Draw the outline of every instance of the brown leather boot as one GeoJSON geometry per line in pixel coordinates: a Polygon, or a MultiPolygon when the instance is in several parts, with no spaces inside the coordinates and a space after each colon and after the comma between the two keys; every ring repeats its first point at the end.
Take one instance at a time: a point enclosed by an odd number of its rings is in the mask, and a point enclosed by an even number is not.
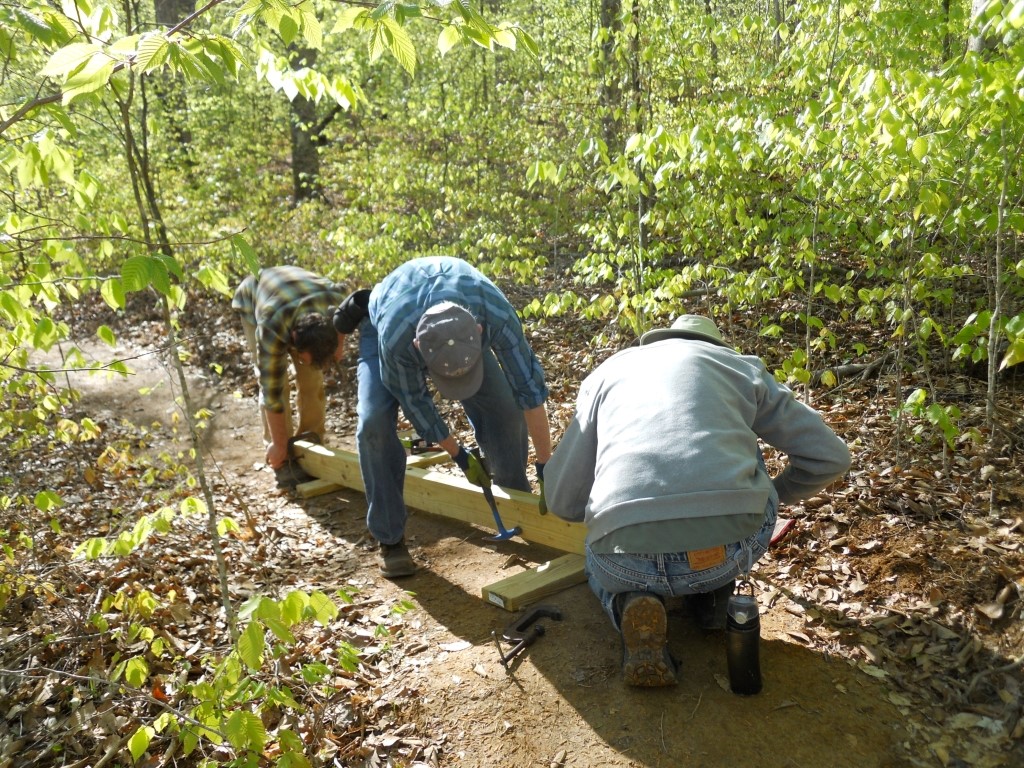
{"type": "Polygon", "coordinates": [[[676,665],[667,648],[667,617],[663,601],[657,596],[638,592],[628,593],[622,612],[621,627],[624,648],[623,661],[623,674],[627,685],[646,687],[677,685],[676,665]]]}
{"type": "Polygon", "coordinates": [[[392,579],[410,576],[416,573],[417,567],[409,552],[403,539],[392,545],[380,544],[380,571],[385,578],[392,579]]]}

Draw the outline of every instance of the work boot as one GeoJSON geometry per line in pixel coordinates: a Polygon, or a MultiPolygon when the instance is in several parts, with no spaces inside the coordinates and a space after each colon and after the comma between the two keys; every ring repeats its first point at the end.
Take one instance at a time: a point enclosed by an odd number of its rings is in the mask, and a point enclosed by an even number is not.
{"type": "Polygon", "coordinates": [[[667,617],[663,601],[656,596],[638,592],[628,593],[622,612],[621,627],[624,648],[623,661],[623,673],[625,681],[628,685],[644,687],[668,686],[677,684],[676,665],[667,648],[667,617]]]}
{"type": "Polygon", "coordinates": [[[385,578],[392,579],[410,576],[416,573],[417,567],[409,552],[403,539],[392,545],[380,544],[380,571],[385,578]]]}
{"type": "Polygon", "coordinates": [[[710,592],[694,594],[687,597],[690,608],[699,627],[705,630],[720,630],[726,627],[728,598],[733,594],[735,587],[735,580],[730,579],[726,584],[710,592]]]}

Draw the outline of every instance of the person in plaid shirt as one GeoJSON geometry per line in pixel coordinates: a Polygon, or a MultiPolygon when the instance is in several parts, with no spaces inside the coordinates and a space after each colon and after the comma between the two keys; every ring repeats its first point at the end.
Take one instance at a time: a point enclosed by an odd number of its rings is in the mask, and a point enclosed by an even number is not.
{"type": "Polygon", "coordinates": [[[325,397],[323,369],[340,354],[339,336],[331,322],[332,311],[344,298],[343,288],[320,276],[295,266],[277,266],[263,269],[256,275],[248,275],[236,289],[231,307],[239,314],[259,381],[259,403],[262,417],[267,464],[276,470],[289,467],[288,441],[293,435],[311,433],[321,442],[325,432],[325,397]],[[292,432],[288,360],[294,367],[298,429],[292,432]]]}
{"type": "Polygon", "coordinates": [[[414,258],[395,269],[371,290],[354,291],[340,306],[333,317],[336,330],[343,335],[359,330],[357,447],[368,503],[367,526],[380,546],[382,574],[389,579],[412,575],[417,570],[404,542],[407,512],[402,495],[406,464],[405,451],[396,432],[399,406],[421,438],[446,450],[474,485],[490,484],[490,479],[480,460],[460,445],[437,410],[428,380],[443,399],[460,400],[497,483],[503,487],[531,491],[526,472],[529,442],[533,442],[538,478],[543,481],[543,466],[551,454],[550,429],[545,406],[548,392],[542,368],[525,337],[520,319],[506,297],[485,275],[463,260],[444,256],[414,258]]]}

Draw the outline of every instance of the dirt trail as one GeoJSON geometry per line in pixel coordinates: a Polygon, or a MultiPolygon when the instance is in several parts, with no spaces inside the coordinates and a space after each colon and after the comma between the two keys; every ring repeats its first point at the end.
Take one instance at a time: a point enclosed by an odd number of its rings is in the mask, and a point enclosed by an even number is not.
{"type": "MultiPolygon", "coordinates": [[[[384,727],[368,736],[374,744],[393,743],[395,765],[405,765],[400,747],[418,739],[437,748],[423,765],[500,767],[521,766],[726,766],[873,768],[919,765],[1013,765],[1015,757],[980,746],[955,748],[974,732],[957,735],[943,748],[931,719],[935,701],[914,699],[887,674],[851,657],[838,640],[859,630],[820,622],[809,632],[807,610],[778,591],[762,608],[761,660],[765,688],[759,696],[738,697],[727,690],[723,633],[703,633],[683,613],[670,615],[671,650],[682,663],[682,683],[671,690],[636,690],[621,683],[619,642],[585,583],[544,600],[562,610],[563,621],[545,621],[547,632],[506,675],[490,635],[517,617],[481,600],[480,587],[559,553],[517,541],[496,543],[485,540],[491,532],[413,510],[407,531],[412,552],[423,568],[417,576],[394,583],[380,577],[364,527],[365,499],[356,491],[343,491],[303,501],[275,488],[273,474],[263,467],[256,411],[251,397],[212,381],[195,379],[193,397],[214,412],[207,435],[209,456],[235,497],[263,530],[273,532],[272,561],[245,587],[270,593],[283,588],[358,589],[361,600],[389,604],[407,597],[417,608],[404,616],[392,665],[380,684],[393,708],[384,727]]],[[[177,390],[154,354],[133,362],[138,375],[128,382],[92,378],[82,384],[84,410],[144,422],[170,419],[177,390]],[[156,387],[141,399],[138,390],[156,387]]],[[[351,446],[351,395],[344,381],[331,393],[331,444],[351,446]]],[[[763,560],[759,573],[784,587],[787,563],[784,547],[763,560]]]]}

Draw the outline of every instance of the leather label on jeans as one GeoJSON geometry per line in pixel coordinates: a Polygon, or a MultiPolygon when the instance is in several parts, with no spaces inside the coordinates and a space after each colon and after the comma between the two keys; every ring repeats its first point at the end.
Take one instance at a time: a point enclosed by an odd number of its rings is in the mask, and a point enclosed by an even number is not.
{"type": "Polygon", "coordinates": [[[724,544],[712,548],[700,550],[688,551],[687,556],[689,566],[692,570],[699,571],[714,567],[720,565],[726,561],[726,552],[724,544]]]}

